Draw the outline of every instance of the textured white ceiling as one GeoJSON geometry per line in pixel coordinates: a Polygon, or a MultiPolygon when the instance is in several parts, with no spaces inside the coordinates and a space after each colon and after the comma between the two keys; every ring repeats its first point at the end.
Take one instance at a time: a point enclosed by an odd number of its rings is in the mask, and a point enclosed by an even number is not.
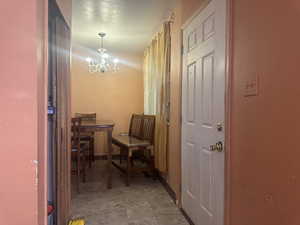
{"type": "Polygon", "coordinates": [[[177,0],[73,0],[72,36],[74,43],[82,47],[87,48],[97,49],[100,43],[98,36],[99,31],[107,33],[104,44],[109,51],[118,52],[141,53],[148,44],[154,34],[159,28],[163,21],[165,21],[169,16],[177,0]]]}

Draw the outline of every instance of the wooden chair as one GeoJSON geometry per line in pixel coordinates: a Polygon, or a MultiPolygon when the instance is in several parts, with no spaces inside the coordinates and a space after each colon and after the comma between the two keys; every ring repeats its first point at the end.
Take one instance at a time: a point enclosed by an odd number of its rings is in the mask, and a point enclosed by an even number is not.
{"type": "MultiPolygon", "coordinates": [[[[129,131],[128,133],[121,133],[120,136],[127,136],[134,137],[140,139],[144,138],[142,136],[143,115],[139,114],[133,114],[131,118],[130,124],[129,131]]],[[[127,156],[126,152],[122,151],[120,151],[120,164],[122,164],[122,160],[123,158],[127,158],[127,156]]]]}
{"type": "Polygon", "coordinates": [[[96,120],[96,113],[75,113],[75,117],[78,118],[82,118],[82,121],[88,121],[92,120],[92,121],[96,120]]]}
{"type": "Polygon", "coordinates": [[[74,173],[77,177],[76,181],[78,193],[80,191],[79,186],[80,188],[80,178],[82,175],[82,181],[85,182],[86,176],[86,164],[88,149],[88,145],[85,143],[81,142],[80,125],[81,127],[81,118],[72,118],[72,131],[71,148],[72,146],[71,152],[71,156],[72,162],[75,162],[74,168],[72,165],[72,173],[74,173]]]}
{"type": "MultiPolygon", "coordinates": [[[[91,169],[92,164],[95,160],[94,150],[95,136],[94,132],[83,132],[85,133],[81,133],[81,141],[83,142],[87,142],[89,145],[89,158],[88,156],[89,162],[89,166],[91,169]]],[[[81,118],[82,121],[95,121],[96,119],[96,113],[75,113],[75,117],[77,118],[81,118]]]]}
{"type": "Polygon", "coordinates": [[[137,114],[133,114],[131,118],[130,124],[129,133],[128,135],[132,137],[139,138],[137,139],[142,139],[143,137],[142,138],[143,121],[144,115],[137,114]]]}
{"type": "Polygon", "coordinates": [[[154,143],[155,121],[155,116],[145,115],[141,115],[133,114],[131,120],[130,127],[128,135],[121,134],[121,135],[113,137],[112,141],[116,146],[120,147],[120,157],[126,156],[127,160],[127,169],[125,170],[120,166],[113,162],[113,165],[119,169],[126,174],[126,183],[128,187],[130,184],[130,179],[133,172],[150,172],[154,174],[154,158],[153,149],[154,143]],[[148,166],[145,168],[134,167],[133,159],[134,155],[133,152],[142,153],[143,159],[142,159],[148,166]],[[148,152],[148,158],[144,153],[148,152]]]}

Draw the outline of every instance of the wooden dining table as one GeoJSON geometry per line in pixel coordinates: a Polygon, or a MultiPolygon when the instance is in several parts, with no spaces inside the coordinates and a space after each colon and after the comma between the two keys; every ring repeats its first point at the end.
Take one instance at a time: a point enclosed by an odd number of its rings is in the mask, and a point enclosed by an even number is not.
{"type": "Polygon", "coordinates": [[[99,120],[96,120],[92,121],[82,121],[81,126],[81,132],[106,132],[107,134],[108,153],[107,156],[107,188],[110,189],[112,188],[112,153],[113,149],[112,144],[112,135],[113,129],[115,125],[113,121],[105,121],[99,120]]]}

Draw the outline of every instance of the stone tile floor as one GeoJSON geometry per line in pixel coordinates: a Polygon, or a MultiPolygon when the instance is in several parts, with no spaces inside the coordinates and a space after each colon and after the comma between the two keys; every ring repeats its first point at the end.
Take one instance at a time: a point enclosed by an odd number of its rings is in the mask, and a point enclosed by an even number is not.
{"type": "Polygon", "coordinates": [[[126,188],[123,178],[117,170],[113,167],[113,187],[110,191],[106,189],[105,169],[105,161],[100,160],[95,163],[92,168],[87,170],[87,183],[81,183],[79,195],[73,188],[72,195],[72,218],[82,217],[86,220],[86,225],[188,225],[188,223],[174,203],[159,181],[155,181],[151,178],[147,178],[142,175],[137,175],[132,178],[131,186],[126,188]]]}

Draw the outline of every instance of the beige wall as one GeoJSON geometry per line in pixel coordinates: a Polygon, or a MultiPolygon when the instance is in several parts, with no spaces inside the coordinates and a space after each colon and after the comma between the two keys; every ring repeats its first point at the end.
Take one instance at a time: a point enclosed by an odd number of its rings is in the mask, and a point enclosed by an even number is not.
{"type": "Polygon", "coordinates": [[[56,0],[57,3],[65,19],[69,26],[71,26],[72,18],[72,0],[56,0]]]}
{"type": "MultiPolygon", "coordinates": [[[[122,132],[128,132],[130,119],[132,113],[143,113],[143,90],[142,59],[142,55],[126,55],[118,54],[118,58],[121,60],[120,69],[118,72],[101,74],[102,73],[92,74],[88,73],[88,67],[85,58],[88,56],[85,51],[75,46],[74,46],[71,72],[72,74],[72,112],[97,112],[97,118],[103,120],[113,120],[116,125],[114,129],[115,134],[122,132]]],[[[101,135],[98,134],[96,142],[96,154],[103,154],[106,149],[106,143],[101,135]]]]}
{"type": "Polygon", "coordinates": [[[196,13],[196,11],[200,9],[205,4],[211,0],[179,0],[183,3],[181,3],[182,23],[183,24],[192,16],[196,13]]]}
{"type": "Polygon", "coordinates": [[[299,23],[300,15],[300,2],[295,0],[282,1],[273,1],[247,0],[233,0],[233,60],[231,132],[231,199],[230,225],[295,225],[300,223],[299,205],[300,201],[300,153],[298,143],[300,136],[299,128],[300,120],[300,106],[299,102],[300,90],[299,86],[300,80],[300,71],[299,67],[300,53],[299,41],[300,37],[299,23]],[[244,88],[247,81],[253,79],[257,74],[259,78],[259,95],[255,97],[244,97],[244,88]]]}

